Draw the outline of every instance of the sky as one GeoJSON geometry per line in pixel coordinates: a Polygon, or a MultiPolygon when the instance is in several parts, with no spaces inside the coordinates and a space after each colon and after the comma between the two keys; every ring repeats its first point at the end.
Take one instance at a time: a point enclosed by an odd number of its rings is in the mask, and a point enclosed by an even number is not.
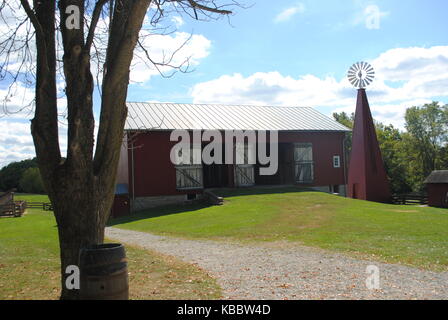
{"type": "MultiPolygon", "coordinates": [[[[131,69],[131,83],[128,90],[128,101],[142,101],[290,106],[310,106],[329,116],[334,112],[354,112],[356,101],[356,91],[347,80],[346,74],[352,64],[359,61],[369,62],[376,71],[376,79],[366,90],[375,120],[404,129],[404,115],[406,108],[436,101],[444,104],[448,103],[448,18],[448,0],[417,1],[413,0],[345,0],[341,1],[327,0],[292,1],[240,0],[247,8],[236,8],[232,17],[205,22],[175,13],[165,18],[164,24],[176,28],[175,32],[165,35],[145,37],[143,44],[154,59],[159,61],[176,51],[185,41],[189,40],[176,54],[171,62],[178,65],[189,59],[191,70],[187,73],[177,73],[170,77],[162,77],[154,67],[150,68],[136,57],[131,69]]],[[[0,168],[10,162],[33,157],[34,151],[29,125],[32,114],[28,109],[14,114],[7,114],[0,109],[0,168]]],[[[33,90],[16,90],[14,96],[7,96],[7,82],[0,83],[0,100],[7,99],[8,110],[17,110],[33,97],[33,90]]],[[[66,128],[61,119],[61,150],[66,148],[66,128]]],[[[99,113],[99,96],[95,94],[95,115],[99,113]]],[[[164,75],[170,75],[170,70],[164,68],[164,75]]],[[[66,103],[61,98],[61,111],[66,103]]]]}

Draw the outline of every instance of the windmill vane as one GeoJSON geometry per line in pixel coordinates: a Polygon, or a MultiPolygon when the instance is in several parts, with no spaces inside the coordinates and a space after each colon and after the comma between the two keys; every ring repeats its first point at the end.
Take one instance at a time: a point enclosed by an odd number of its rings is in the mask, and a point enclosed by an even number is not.
{"type": "Polygon", "coordinates": [[[369,63],[365,62],[357,62],[351,66],[349,70],[347,75],[348,79],[353,86],[360,89],[365,88],[372,83],[375,77],[375,73],[373,67],[369,63]]]}

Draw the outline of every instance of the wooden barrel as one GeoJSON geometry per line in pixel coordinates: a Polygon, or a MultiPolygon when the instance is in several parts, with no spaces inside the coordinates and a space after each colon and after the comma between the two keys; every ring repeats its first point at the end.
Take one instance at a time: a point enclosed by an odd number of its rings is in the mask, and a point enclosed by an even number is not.
{"type": "Polygon", "coordinates": [[[129,297],[128,275],[125,249],[122,244],[101,244],[99,245],[94,245],[81,249],[80,254],[80,298],[83,300],[127,300],[129,297]]]}

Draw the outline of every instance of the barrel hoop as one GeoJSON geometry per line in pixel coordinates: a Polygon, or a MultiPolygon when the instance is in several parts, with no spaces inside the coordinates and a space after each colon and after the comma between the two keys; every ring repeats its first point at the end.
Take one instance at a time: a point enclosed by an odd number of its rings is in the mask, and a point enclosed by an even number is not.
{"type": "Polygon", "coordinates": [[[100,263],[91,264],[87,263],[81,263],[81,266],[85,268],[96,267],[100,267],[109,265],[113,264],[124,263],[126,264],[127,263],[127,259],[125,258],[121,258],[123,259],[112,261],[111,261],[100,263]]]}
{"type": "Polygon", "coordinates": [[[81,268],[81,277],[83,274],[88,275],[97,276],[114,274],[115,273],[119,273],[123,270],[127,270],[127,264],[125,263],[122,263],[118,264],[110,265],[98,267],[87,267],[81,268]]]}
{"type": "Polygon", "coordinates": [[[121,276],[122,274],[126,274],[127,276],[128,272],[127,269],[125,270],[121,270],[113,273],[103,274],[105,275],[97,274],[92,274],[94,275],[87,274],[81,275],[82,280],[83,279],[96,280],[101,280],[105,278],[105,277],[112,278],[121,276]]]}

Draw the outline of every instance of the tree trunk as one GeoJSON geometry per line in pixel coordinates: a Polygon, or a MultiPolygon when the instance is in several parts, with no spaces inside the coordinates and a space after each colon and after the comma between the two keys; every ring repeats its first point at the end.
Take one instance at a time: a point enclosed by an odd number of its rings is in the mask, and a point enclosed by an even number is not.
{"type": "MultiPolygon", "coordinates": [[[[104,229],[109,216],[114,196],[115,182],[123,134],[127,113],[126,100],[130,69],[134,51],[144,19],[152,0],[132,0],[109,2],[115,6],[109,12],[111,21],[102,86],[101,111],[96,150],[94,155],[93,78],[90,69],[90,54],[96,30],[96,26],[101,17],[103,7],[109,0],[99,0],[92,2],[81,0],[33,0],[33,9],[30,4],[30,0],[19,0],[32,24],[35,32],[37,54],[36,59],[36,82],[35,115],[31,123],[31,129],[40,171],[47,192],[52,203],[58,227],[61,263],[61,299],[76,299],[80,296],[78,290],[68,290],[65,283],[67,278],[65,272],[68,265],[79,265],[79,250],[85,246],[102,243],[104,239],[104,229]],[[68,117],[68,146],[66,160],[61,157],[58,133],[57,83],[56,61],[61,58],[56,50],[56,36],[60,33],[62,41],[63,53],[63,67],[65,76],[68,117]],[[75,27],[69,27],[66,23],[68,18],[79,20],[75,27]],[[79,14],[72,13],[70,7],[75,6],[79,14]],[[59,19],[59,29],[55,28],[57,15],[59,19]],[[59,9],[59,15],[56,14],[56,5],[59,9]],[[85,19],[88,13],[91,19],[85,19]]],[[[192,9],[197,19],[199,11],[228,15],[231,11],[220,9],[211,1],[212,7],[206,6],[209,1],[189,1],[176,1],[180,10],[192,9]]],[[[160,1],[155,3],[158,14],[163,15],[160,1]]]]}
{"type": "Polygon", "coordinates": [[[93,244],[99,244],[103,242],[104,238],[104,226],[100,225],[94,218],[96,214],[95,209],[89,201],[85,201],[86,198],[93,198],[92,196],[86,195],[81,195],[76,192],[71,194],[70,191],[67,195],[67,203],[71,205],[61,209],[64,218],[62,218],[60,213],[55,213],[57,217],[60,250],[61,268],[61,294],[60,298],[66,300],[79,299],[79,290],[68,290],[66,284],[67,274],[65,273],[67,266],[72,265],[79,266],[79,252],[81,248],[93,244]],[[81,202],[76,202],[72,199],[68,199],[69,194],[80,199],[81,202]]]}
{"type": "MultiPolygon", "coordinates": [[[[66,286],[66,280],[68,275],[65,273],[67,266],[72,265],[79,266],[79,255],[80,249],[90,245],[103,243],[104,239],[104,230],[110,211],[114,193],[113,189],[115,185],[115,175],[109,175],[107,181],[99,184],[97,178],[91,174],[84,174],[77,176],[70,173],[54,184],[59,185],[59,189],[55,191],[56,197],[52,200],[54,212],[57,221],[60,247],[61,269],[61,299],[68,300],[79,299],[79,290],[68,290],[66,286]],[[111,186],[110,188],[105,188],[105,184],[111,186]]],[[[87,172],[90,171],[79,167],[77,172],[87,172]]],[[[61,168],[61,172],[64,172],[64,168],[61,168]]]]}

